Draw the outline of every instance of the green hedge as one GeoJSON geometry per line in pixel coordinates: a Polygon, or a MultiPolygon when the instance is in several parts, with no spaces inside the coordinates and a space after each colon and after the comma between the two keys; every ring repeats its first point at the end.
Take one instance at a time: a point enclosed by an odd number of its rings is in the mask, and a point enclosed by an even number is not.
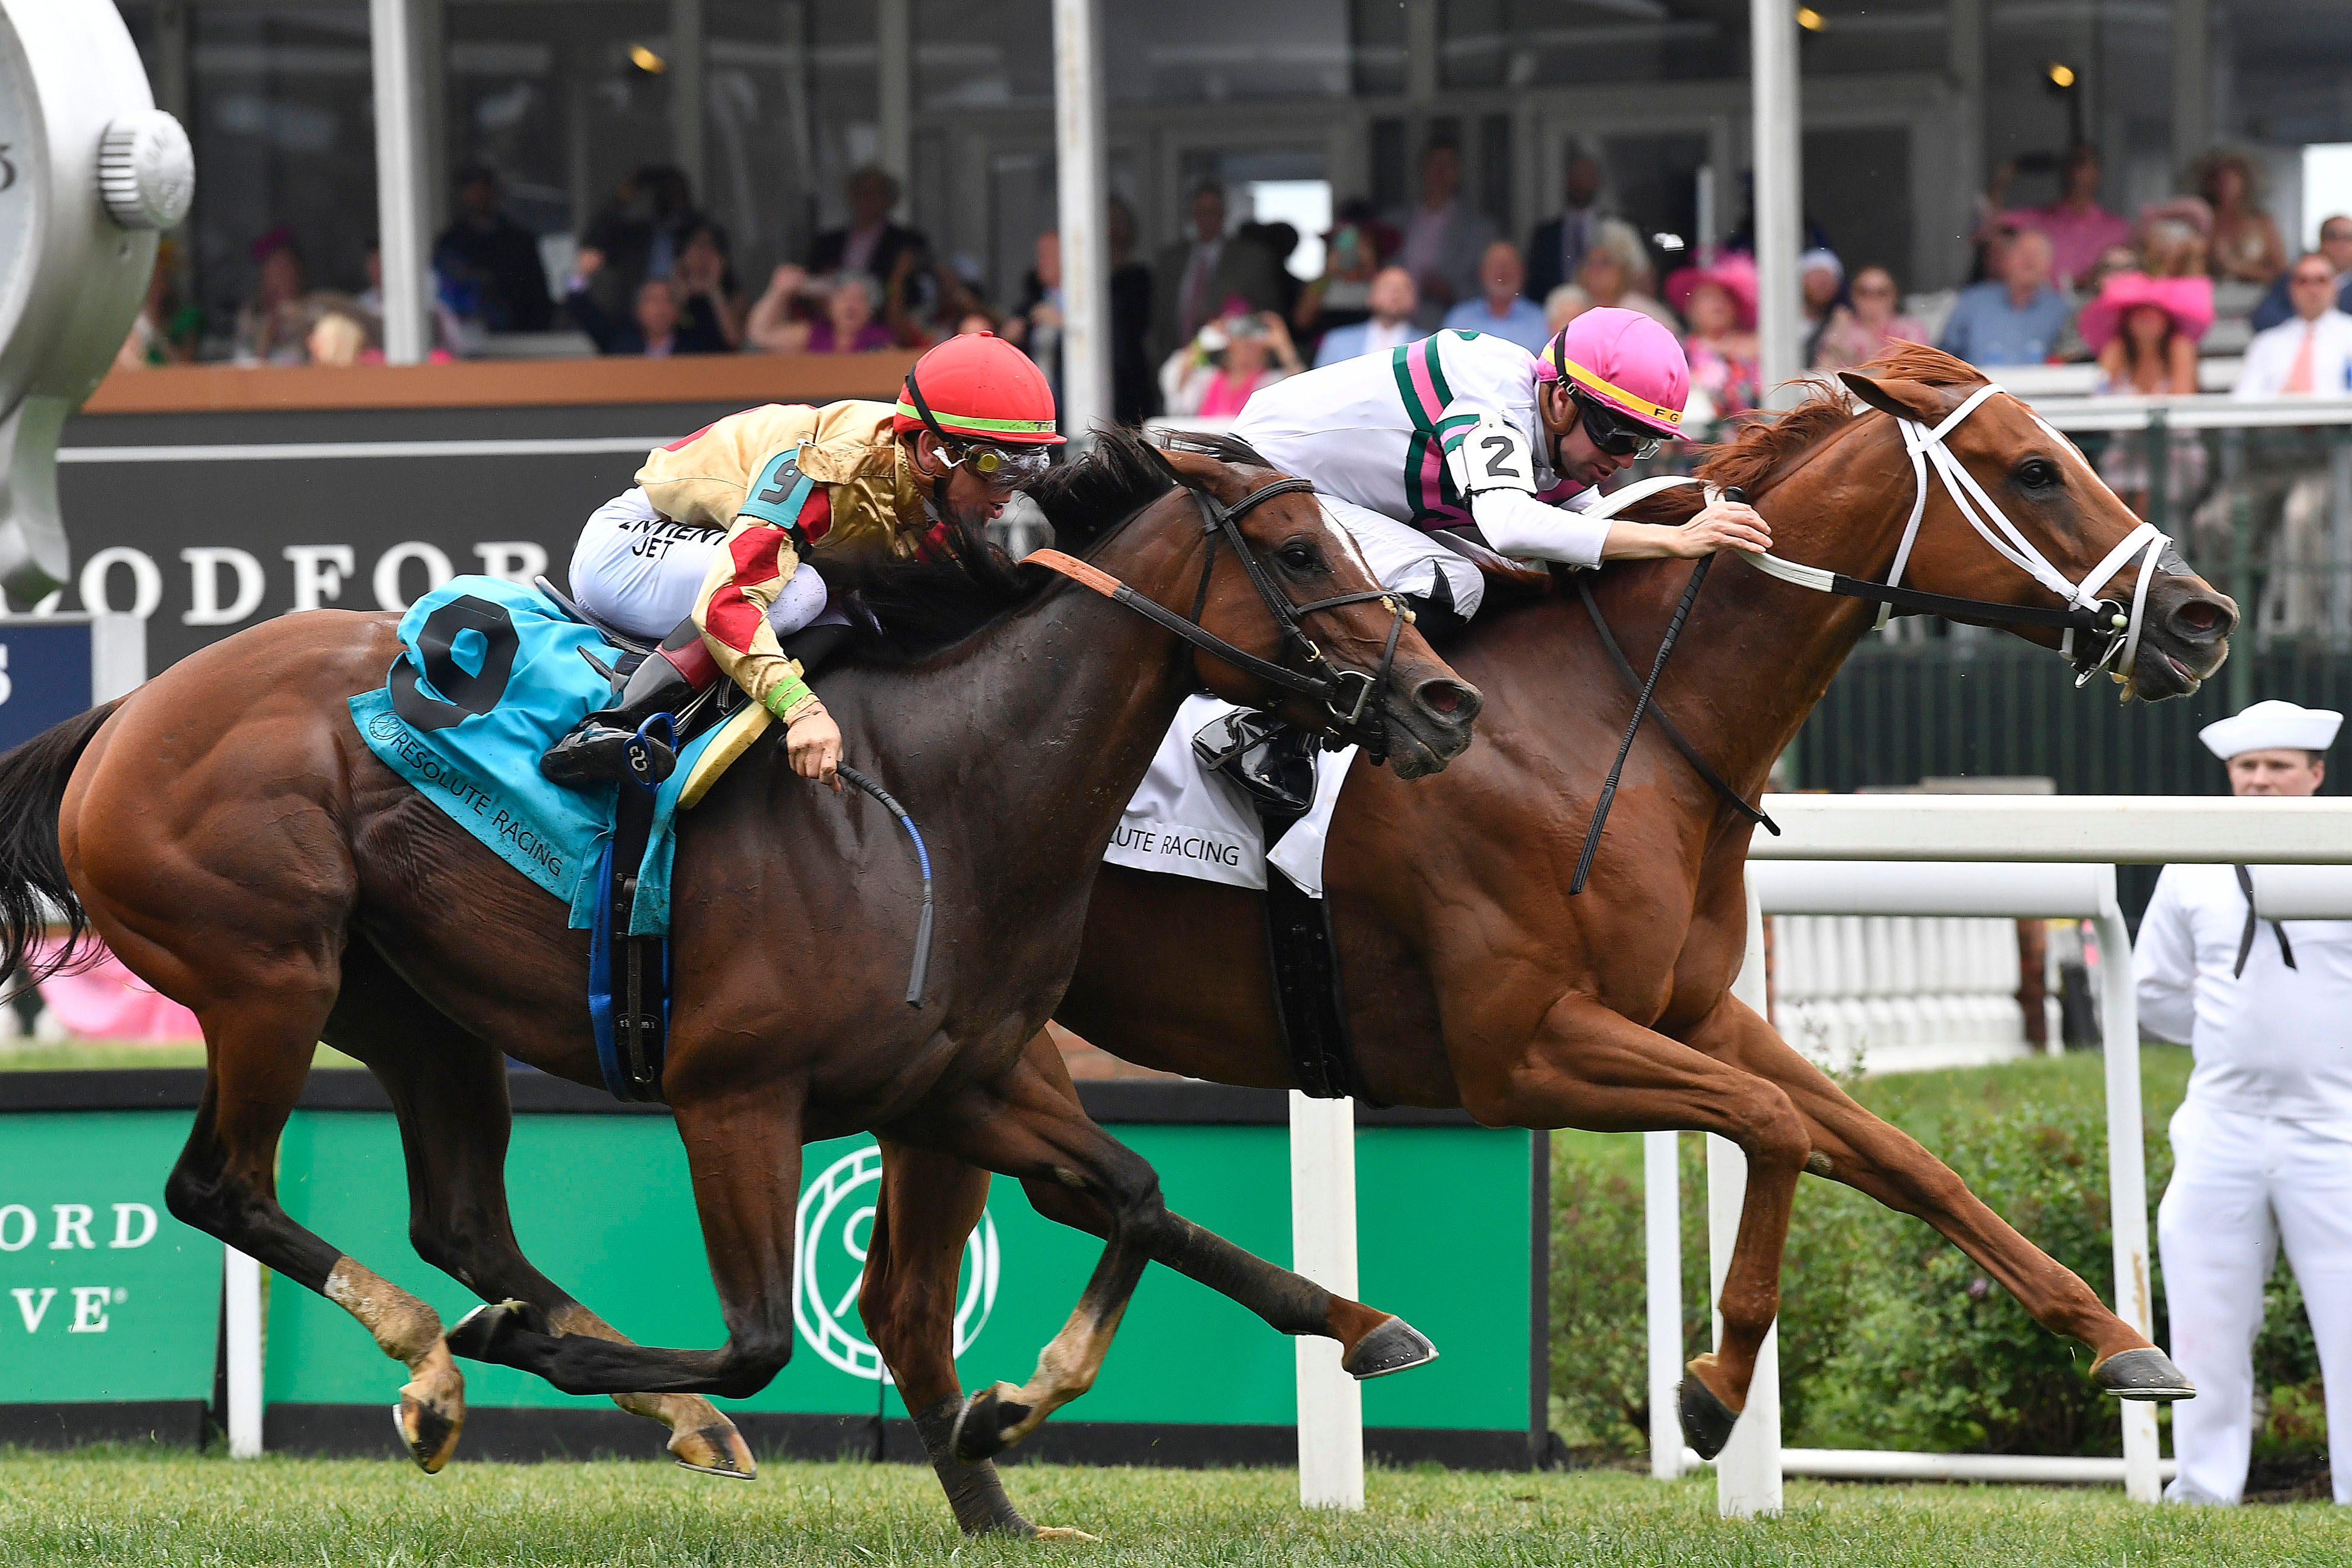
{"type": "MultiPolygon", "coordinates": [[[[1802,1181],[1789,1237],[1780,1329],[1784,1439],[1791,1447],[2097,1455],[2120,1451],[2113,1405],[2089,1388],[2082,1348],[2041,1330],[2007,1292],[1929,1228],[1833,1182],[1802,1181]]],[[[1863,1080],[1847,1086],[1857,1098],[1946,1160],[1996,1212],[2112,1300],[2101,1058],[2082,1055],[1986,1068],[1863,1080]]],[[[1622,1454],[1645,1451],[1647,1428],[1640,1142],[1636,1137],[1554,1134],[1551,1367],[1554,1425],[1572,1448],[1622,1454]]],[[[2283,1261],[2270,1286],[2270,1315],[2257,1349],[2257,1386],[2272,1390],[2270,1419],[2256,1443],[2259,1458],[2325,1450],[2316,1358],[2295,1286],[2283,1261]]],[[[1709,1342],[1703,1171],[1697,1136],[1682,1138],[1685,1342],[1690,1354],[1709,1342]]],[[[2165,1127],[2186,1085],[2188,1052],[2154,1046],[2143,1053],[2150,1216],[2172,1165],[2165,1127]]],[[[2159,1343],[2166,1336],[2160,1267],[2155,1281],[2159,1343]]]]}

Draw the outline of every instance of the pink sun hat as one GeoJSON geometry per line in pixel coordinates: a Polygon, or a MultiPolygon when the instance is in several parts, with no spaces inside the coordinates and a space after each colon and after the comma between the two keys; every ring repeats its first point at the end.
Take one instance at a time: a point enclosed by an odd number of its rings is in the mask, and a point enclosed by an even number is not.
{"type": "Polygon", "coordinates": [[[1622,308],[1602,307],[1585,310],[1550,339],[1538,361],[1538,380],[1566,380],[1576,390],[1664,437],[1678,437],[1689,395],[1687,359],[1672,331],[1649,315],[1622,308]]]}
{"type": "Polygon", "coordinates": [[[2139,271],[2111,274],[2105,281],[2097,297],[2082,310],[2076,326],[2084,342],[2095,354],[2116,337],[2131,310],[2145,306],[2164,310],[2175,330],[2194,342],[2200,340],[2215,321],[2211,281],[2205,278],[2152,278],[2139,271]]]}
{"type": "Polygon", "coordinates": [[[1759,289],[1758,278],[1752,257],[1736,253],[1724,256],[1714,264],[1685,267],[1667,276],[1664,287],[1668,302],[1687,317],[1689,301],[1698,288],[1710,283],[1723,289],[1734,301],[1739,330],[1751,331],[1757,324],[1759,289]]]}

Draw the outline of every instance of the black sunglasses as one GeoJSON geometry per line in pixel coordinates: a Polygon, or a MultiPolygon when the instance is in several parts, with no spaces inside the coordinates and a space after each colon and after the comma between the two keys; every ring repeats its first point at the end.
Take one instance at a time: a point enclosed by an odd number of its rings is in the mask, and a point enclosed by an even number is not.
{"type": "Polygon", "coordinates": [[[1614,457],[1649,458],[1654,456],[1663,445],[1663,438],[1645,426],[1627,420],[1623,416],[1580,392],[1571,393],[1585,434],[1602,453],[1614,457]]]}

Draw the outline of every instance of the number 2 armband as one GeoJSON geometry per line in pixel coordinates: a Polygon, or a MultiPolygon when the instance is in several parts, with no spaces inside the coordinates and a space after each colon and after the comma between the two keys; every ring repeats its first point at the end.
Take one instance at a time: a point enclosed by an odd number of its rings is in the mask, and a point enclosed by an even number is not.
{"type": "Polygon", "coordinates": [[[1538,492],[1532,451],[1526,435],[1499,414],[1488,409],[1478,414],[1474,423],[1454,431],[1447,439],[1444,452],[1449,473],[1460,493],[1467,497],[1496,490],[1514,490],[1532,496],[1538,492]]]}

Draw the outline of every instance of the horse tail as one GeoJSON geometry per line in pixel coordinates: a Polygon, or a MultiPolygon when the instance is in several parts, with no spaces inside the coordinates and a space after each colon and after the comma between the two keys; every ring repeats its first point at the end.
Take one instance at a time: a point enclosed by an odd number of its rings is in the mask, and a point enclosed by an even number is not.
{"type": "Polygon", "coordinates": [[[0,755],[0,978],[16,973],[47,929],[62,919],[68,936],[63,945],[31,968],[35,983],[68,967],[89,931],[89,918],[68,877],[59,839],[59,820],[67,785],[85,749],[121,702],[119,699],[69,719],[0,755]]]}

